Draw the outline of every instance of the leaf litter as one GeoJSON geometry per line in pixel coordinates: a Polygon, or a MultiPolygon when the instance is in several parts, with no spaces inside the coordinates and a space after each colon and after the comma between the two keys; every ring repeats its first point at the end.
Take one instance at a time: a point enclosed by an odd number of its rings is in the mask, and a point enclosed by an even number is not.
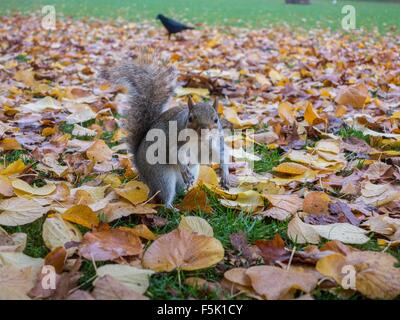
{"type": "Polygon", "coordinates": [[[394,299],[400,295],[398,249],[400,242],[400,150],[400,84],[398,34],[379,35],[360,32],[356,38],[324,30],[294,33],[284,28],[254,30],[206,27],[188,32],[181,41],[168,42],[160,29],[151,25],[114,21],[61,19],[55,31],[44,32],[37,16],[15,16],[1,17],[0,32],[2,39],[0,69],[0,151],[0,295],[0,299],[149,299],[153,285],[151,279],[159,274],[176,272],[188,277],[179,286],[196,286],[229,298],[233,292],[256,299],[310,299],[321,291],[340,296],[348,288],[343,286],[343,267],[350,266],[355,269],[355,284],[350,291],[372,299],[394,299]],[[174,228],[164,229],[170,223],[161,205],[152,203],[147,187],[138,178],[125,141],[124,111],[127,107],[124,90],[99,81],[99,70],[145,46],[155,48],[179,70],[178,88],[173,100],[176,105],[184,105],[189,94],[196,101],[203,101],[213,96],[219,96],[218,111],[226,127],[237,129],[255,128],[255,133],[228,137],[230,154],[237,160],[230,168],[232,187],[226,191],[219,184],[216,167],[202,167],[198,183],[177,204],[182,213],[174,228]],[[229,233],[230,243],[226,242],[212,222],[214,217],[230,213],[246,215],[250,221],[267,226],[282,222],[284,227],[248,240],[245,233],[229,233]],[[44,221],[39,231],[49,254],[38,258],[23,254],[33,234],[11,231],[31,225],[43,217],[44,221]],[[55,266],[57,289],[44,291],[40,286],[40,270],[44,264],[55,266]],[[82,260],[91,264],[102,263],[96,270],[92,288],[84,290],[77,284],[83,273],[82,260]],[[202,269],[211,270],[218,275],[211,278],[192,276],[191,272],[202,269]],[[254,142],[261,153],[246,151],[248,142],[254,142]],[[263,164],[256,170],[250,165],[252,161],[263,164]],[[275,161],[268,160],[272,154],[279,155],[275,161]]]}

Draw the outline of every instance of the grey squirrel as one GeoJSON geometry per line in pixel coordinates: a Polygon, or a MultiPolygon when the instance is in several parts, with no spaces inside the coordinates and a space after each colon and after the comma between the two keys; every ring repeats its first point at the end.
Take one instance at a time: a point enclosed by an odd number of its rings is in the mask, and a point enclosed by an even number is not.
{"type": "MultiPolygon", "coordinates": [[[[133,161],[141,179],[146,183],[150,190],[150,194],[155,196],[169,208],[173,208],[172,204],[177,192],[186,190],[198,179],[200,164],[191,162],[185,163],[179,160],[173,164],[170,160],[166,163],[150,163],[147,157],[148,152],[154,142],[146,136],[153,129],[159,129],[166,135],[165,148],[168,161],[173,156],[173,152],[183,146],[184,142],[179,142],[176,149],[169,148],[170,122],[175,123],[178,134],[185,129],[191,129],[198,133],[203,129],[216,130],[217,139],[213,138],[212,149],[219,154],[221,173],[221,186],[227,187],[229,174],[224,145],[223,129],[216,109],[218,104],[216,99],[212,107],[209,103],[194,104],[189,96],[187,107],[174,107],[167,110],[167,106],[176,86],[176,72],[175,68],[162,61],[152,54],[141,54],[137,59],[131,62],[124,62],[119,66],[103,71],[102,77],[109,81],[126,86],[129,99],[129,108],[127,115],[128,143],[134,157],[133,161]]],[[[199,138],[200,143],[205,142],[199,138]]]]}

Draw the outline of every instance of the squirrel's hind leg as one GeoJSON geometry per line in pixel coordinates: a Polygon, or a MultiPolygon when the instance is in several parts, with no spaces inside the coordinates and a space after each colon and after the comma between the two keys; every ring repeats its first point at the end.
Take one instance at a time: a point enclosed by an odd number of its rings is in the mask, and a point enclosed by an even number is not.
{"type": "Polygon", "coordinates": [[[176,189],[177,179],[176,174],[173,170],[169,170],[169,168],[165,166],[159,170],[154,170],[154,173],[158,173],[150,179],[144,179],[148,181],[148,185],[150,189],[151,194],[157,194],[156,198],[166,206],[164,207],[171,209],[176,209],[173,207],[173,203],[176,193],[176,189]]]}

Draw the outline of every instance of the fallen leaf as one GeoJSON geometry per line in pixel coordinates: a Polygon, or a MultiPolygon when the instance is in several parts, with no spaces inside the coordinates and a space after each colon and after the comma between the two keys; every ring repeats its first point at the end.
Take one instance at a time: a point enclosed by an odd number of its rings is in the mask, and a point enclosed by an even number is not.
{"type": "Polygon", "coordinates": [[[113,277],[109,275],[105,275],[97,279],[94,284],[94,288],[91,294],[97,300],[147,300],[148,298],[143,295],[132,290],[113,277]]]}
{"type": "Polygon", "coordinates": [[[394,267],[394,264],[398,262],[394,257],[386,253],[380,252],[364,251],[350,252],[346,256],[339,254],[333,254],[323,258],[317,262],[316,268],[320,273],[326,276],[331,277],[339,284],[347,283],[342,280],[348,273],[348,266],[354,268],[355,272],[355,289],[370,299],[395,299],[400,293],[400,269],[394,267]]]}
{"type": "Polygon", "coordinates": [[[13,188],[24,192],[28,194],[42,196],[48,195],[55,191],[56,189],[56,185],[54,184],[47,184],[41,187],[33,187],[24,181],[20,179],[14,179],[13,181],[12,179],[12,184],[13,188]]]}
{"type": "MultiPolygon", "coordinates": [[[[149,286],[149,279],[154,272],[155,271],[145,269],[141,269],[126,265],[110,264],[102,266],[97,269],[97,275],[100,277],[107,276],[105,275],[111,276],[120,282],[132,291],[142,294],[146,292],[149,286]]],[[[98,280],[96,280],[94,285],[96,285],[98,280]]]]}
{"type": "Polygon", "coordinates": [[[272,240],[256,240],[255,244],[260,250],[260,255],[263,257],[265,264],[270,265],[274,264],[277,261],[285,261],[290,257],[291,253],[285,249],[285,242],[277,232],[272,240]]]}
{"type": "Polygon", "coordinates": [[[99,222],[99,220],[98,216],[94,213],[92,209],[85,205],[75,205],[65,211],[61,216],[64,220],[78,224],[88,228],[91,229],[98,226],[99,222]]]}
{"type": "Polygon", "coordinates": [[[368,89],[365,84],[361,83],[355,85],[342,88],[338,94],[335,101],[339,104],[343,104],[344,105],[353,107],[357,109],[362,108],[364,105],[368,96],[368,89]]]}
{"type": "Polygon", "coordinates": [[[273,300],[294,298],[294,294],[298,289],[306,293],[310,293],[316,286],[319,278],[310,273],[282,269],[277,267],[269,266],[256,266],[248,269],[247,268],[246,275],[250,278],[252,286],[257,293],[269,300],[273,300]]]}
{"type": "Polygon", "coordinates": [[[307,194],[304,199],[303,205],[303,209],[306,213],[319,215],[328,214],[329,212],[329,204],[331,203],[331,199],[330,198],[327,194],[323,192],[314,191],[307,193],[307,194]]]}
{"type": "Polygon", "coordinates": [[[182,228],[190,232],[194,232],[200,235],[204,235],[206,236],[213,237],[214,233],[213,234],[213,229],[209,223],[204,219],[200,217],[194,216],[182,216],[178,228],[182,228]]]}
{"type": "Polygon", "coordinates": [[[143,266],[158,272],[163,271],[171,271],[175,269],[190,271],[210,267],[223,259],[224,254],[224,250],[221,243],[215,238],[197,234],[178,228],[171,232],[160,237],[151,244],[144,254],[143,259],[143,266]]]}
{"type": "Polygon", "coordinates": [[[48,212],[49,209],[40,205],[38,202],[29,199],[13,197],[8,199],[0,200],[0,210],[4,210],[0,214],[0,225],[11,226],[18,226],[27,224],[32,222],[38,219],[48,212]]]}
{"type": "Polygon", "coordinates": [[[131,180],[131,181],[124,185],[123,187],[114,189],[117,194],[122,197],[129,201],[133,204],[136,205],[140,203],[142,203],[148,199],[149,192],[149,188],[142,182],[141,181],[131,180]]]}
{"type": "Polygon", "coordinates": [[[213,212],[212,211],[212,209],[207,200],[207,194],[202,189],[198,188],[193,188],[187,193],[181,202],[177,207],[180,211],[186,212],[199,211],[209,213],[213,212]]]}
{"type": "Polygon", "coordinates": [[[140,238],[127,231],[116,229],[104,230],[106,231],[89,232],[85,234],[79,248],[80,255],[89,260],[100,261],[104,261],[113,260],[125,256],[139,255],[142,251],[142,246],[140,238]]]}
{"type": "Polygon", "coordinates": [[[97,162],[101,162],[110,161],[112,157],[113,153],[113,152],[104,141],[105,140],[97,140],[87,149],[86,154],[89,159],[97,162]]]}
{"type": "MultiPolygon", "coordinates": [[[[64,247],[66,243],[73,242],[79,242],[83,239],[81,233],[78,228],[63,219],[62,219],[61,215],[58,214],[51,217],[48,217],[43,224],[42,234],[43,240],[47,248],[53,250],[59,247],[64,247]]],[[[71,256],[76,250],[76,248],[67,249],[68,256],[71,256]]]]}

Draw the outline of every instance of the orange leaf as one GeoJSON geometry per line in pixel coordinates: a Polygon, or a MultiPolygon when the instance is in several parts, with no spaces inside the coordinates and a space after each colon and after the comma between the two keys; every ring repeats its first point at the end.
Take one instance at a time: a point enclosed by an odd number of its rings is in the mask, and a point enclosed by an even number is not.
{"type": "Polygon", "coordinates": [[[210,213],[212,212],[212,208],[208,205],[207,200],[207,196],[205,192],[199,188],[193,188],[187,193],[182,201],[177,207],[182,211],[192,212],[193,211],[199,210],[203,212],[210,213]]]}

